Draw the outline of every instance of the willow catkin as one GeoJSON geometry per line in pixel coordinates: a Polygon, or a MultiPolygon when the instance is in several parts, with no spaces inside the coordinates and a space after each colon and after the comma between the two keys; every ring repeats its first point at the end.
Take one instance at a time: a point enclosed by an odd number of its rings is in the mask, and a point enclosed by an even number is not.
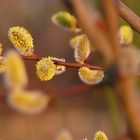
{"type": "Polygon", "coordinates": [[[31,35],[25,28],[17,26],[13,27],[12,26],[9,30],[8,35],[10,40],[18,51],[23,55],[28,56],[34,55],[33,54],[34,50],[33,39],[31,35]]]}

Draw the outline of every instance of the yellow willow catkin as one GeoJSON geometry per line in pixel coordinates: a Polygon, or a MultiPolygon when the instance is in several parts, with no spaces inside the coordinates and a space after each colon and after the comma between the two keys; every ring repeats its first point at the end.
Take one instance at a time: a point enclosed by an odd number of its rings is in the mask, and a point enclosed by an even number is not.
{"type": "Polygon", "coordinates": [[[66,129],[65,129],[61,130],[61,131],[58,135],[56,139],[57,140],[73,140],[71,133],[66,129]]]}
{"type": "Polygon", "coordinates": [[[36,67],[36,73],[38,78],[42,81],[46,81],[50,80],[55,76],[57,69],[57,67],[51,59],[51,57],[44,57],[46,58],[42,58],[41,60],[37,62],[36,67]]]}
{"type": "Polygon", "coordinates": [[[50,99],[49,98],[47,95],[43,95],[41,91],[36,91],[20,90],[15,90],[8,94],[7,99],[8,104],[14,109],[22,113],[33,114],[43,112],[46,107],[47,106],[50,99]]]}
{"type": "MultiPolygon", "coordinates": [[[[58,75],[59,75],[65,72],[66,71],[66,67],[62,65],[56,65],[57,69],[55,74],[58,75]]],[[[55,60],[65,62],[65,59],[63,58],[51,57],[47,57],[54,61],[55,60]]]]}
{"type": "Polygon", "coordinates": [[[81,36],[82,35],[78,35],[74,36],[74,37],[70,39],[70,45],[74,50],[78,41],[81,36]]]}
{"type": "Polygon", "coordinates": [[[96,132],[96,133],[94,137],[94,140],[108,140],[108,139],[105,133],[101,131],[100,131],[96,132]]]}
{"type": "Polygon", "coordinates": [[[79,68],[79,72],[78,73],[80,78],[84,83],[94,85],[99,83],[103,80],[104,74],[104,72],[102,71],[96,70],[92,70],[88,68],[83,66],[84,67],[79,68]]]}
{"type": "Polygon", "coordinates": [[[6,58],[6,63],[5,78],[6,83],[9,88],[13,89],[22,88],[26,86],[28,81],[27,78],[27,76],[25,66],[22,60],[22,59],[19,54],[13,51],[11,51],[7,53],[6,58]]]}
{"type": "Polygon", "coordinates": [[[79,63],[83,64],[85,60],[86,60],[90,53],[90,43],[87,36],[85,35],[81,35],[79,38],[77,43],[76,44],[75,50],[74,53],[75,61],[77,61],[79,63]]]}
{"type": "Polygon", "coordinates": [[[13,27],[12,26],[9,30],[8,35],[10,40],[16,48],[22,55],[29,56],[33,55],[34,50],[33,39],[31,35],[25,28],[17,26],[13,27]]]}
{"type": "Polygon", "coordinates": [[[119,31],[120,39],[120,43],[126,45],[130,44],[131,42],[132,44],[133,38],[134,34],[133,36],[133,30],[131,29],[132,28],[126,25],[124,25],[120,27],[119,31]]]}
{"type": "Polygon", "coordinates": [[[81,29],[78,28],[77,24],[77,20],[74,16],[69,13],[65,11],[61,11],[57,13],[52,16],[52,22],[57,25],[64,28],[65,29],[75,32],[79,32],[81,29]]]}
{"type": "Polygon", "coordinates": [[[6,62],[5,57],[0,56],[0,73],[1,73],[5,72],[6,66],[6,62]]]}
{"type": "Polygon", "coordinates": [[[0,55],[2,55],[3,50],[3,46],[0,42],[0,55]]]}

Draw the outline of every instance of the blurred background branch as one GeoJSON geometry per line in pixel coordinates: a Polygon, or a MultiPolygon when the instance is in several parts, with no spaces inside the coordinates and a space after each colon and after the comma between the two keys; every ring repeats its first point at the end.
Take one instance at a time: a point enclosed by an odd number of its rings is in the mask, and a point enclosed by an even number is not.
{"type": "Polygon", "coordinates": [[[140,33],[140,17],[138,16],[130,9],[122,2],[119,0],[118,1],[118,12],[121,17],[126,21],[127,21],[130,26],[137,32],[140,33]]]}

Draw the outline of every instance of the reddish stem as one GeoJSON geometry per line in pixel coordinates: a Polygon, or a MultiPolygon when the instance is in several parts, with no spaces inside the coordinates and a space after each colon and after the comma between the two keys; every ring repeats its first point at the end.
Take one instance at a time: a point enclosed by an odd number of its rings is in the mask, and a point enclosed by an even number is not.
{"type": "MultiPolygon", "coordinates": [[[[87,67],[93,70],[99,70],[103,71],[104,69],[101,67],[96,66],[84,63],[85,64],[82,64],[74,62],[63,62],[58,60],[54,60],[54,63],[58,65],[62,65],[70,68],[79,68],[83,66],[87,67]]],[[[38,57],[34,55],[32,56],[23,56],[22,58],[25,60],[30,60],[37,61],[41,60],[41,57],[38,57]]]]}

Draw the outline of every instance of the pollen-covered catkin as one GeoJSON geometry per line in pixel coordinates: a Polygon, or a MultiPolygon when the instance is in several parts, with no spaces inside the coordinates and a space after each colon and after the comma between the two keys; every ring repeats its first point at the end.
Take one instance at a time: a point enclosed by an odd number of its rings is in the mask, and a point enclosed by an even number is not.
{"type": "Polygon", "coordinates": [[[90,43],[88,38],[87,35],[83,34],[85,35],[81,35],[79,38],[77,43],[76,44],[75,50],[74,53],[75,61],[77,61],[79,63],[83,64],[84,62],[88,57],[90,53],[90,43]]]}
{"type": "Polygon", "coordinates": [[[104,72],[99,70],[92,70],[88,68],[83,66],[84,67],[79,68],[79,72],[78,73],[81,80],[82,81],[87,84],[89,84],[94,85],[99,83],[103,80],[104,76],[104,72]]]}
{"type": "Polygon", "coordinates": [[[124,25],[120,27],[119,31],[120,39],[120,43],[124,45],[128,45],[128,44],[132,43],[133,39],[134,34],[133,36],[133,30],[131,29],[132,28],[126,25],[124,25]]]}
{"type": "Polygon", "coordinates": [[[43,95],[41,91],[31,91],[19,89],[20,90],[14,90],[10,93],[8,94],[7,99],[8,104],[14,109],[22,113],[24,113],[33,114],[42,112],[46,107],[47,106],[50,99],[49,98],[47,95],[43,95]]]}
{"type": "Polygon", "coordinates": [[[22,59],[19,54],[13,51],[11,51],[7,53],[6,58],[6,64],[5,75],[5,79],[7,86],[11,89],[23,88],[27,85],[28,79],[27,80],[27,75],[26,71],[25,66],[22,59]]]}
{"type": "Polygon", "coordinates": [[[57,69],[57,67],[51,59],[51,57],[46,57],[44,58],[43,58],[39,61],[37,62],[36,67],[36,73],[38,78],[42,81],[46,81],[50,80],[55,76],[57,69]]]}
{"type": "Polygon", "coordinates": [[[80,30],[77,25],[77,20],[74,16],[69,13],[65,11],[61,11],[57,13],[52,16],[52,22],[57,25],[64,28],[65,29],[75,32],[79,32],[80,30]]]}
{"type": "Polygon", "coordinates": [[[96,132],[96,133],[94,137],[94,140],[108,140],[108,139],[105,133],[101,131],[100,131],[96,132]]]}
{"type": "Polygon", "coordinates": [[[76,47],[76,45],[78,41],[81,36],[82,35],[78,35],[74,36],[74,37],[70,39],[70,45],[74,50],[76,47]]]}
{"type": "Polygon", "coordinates": [[[25,28],[17,26],[13,27],[12,26],[9,30],[8,35],[10,40],[18,51],[23,55],[25,56],[29,56],[33,55],[34,50],[33,39],[31,35],[25,28]]]}

